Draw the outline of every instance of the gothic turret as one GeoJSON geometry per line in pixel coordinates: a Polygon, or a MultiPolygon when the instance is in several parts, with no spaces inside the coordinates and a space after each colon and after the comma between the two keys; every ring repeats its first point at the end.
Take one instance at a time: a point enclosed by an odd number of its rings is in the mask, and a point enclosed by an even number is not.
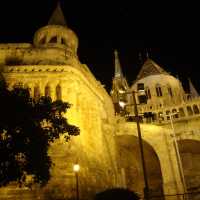
{"type": "Polygon", "coordinates": [[[66,50],[66,54],[72,55],[76,55],[77,53],[78,43],[78,39],[76,35],[72,30],[67,27],[63,12],[62,11],[60,4],[58,2],[57,6],[49,20],[48,25],[41,28],[35,33],[34,38],[34,42],[33,42],[36,47],[58,48],[62,48],[66,50]]]}
{"type": "Polygon", "coordinates": [[[123,77],[123,76],[120,63],[119,59],[118,52],[117,50],[114,51],[115,63],[115,78],[118,77],[123,77]]]}
{"type": "Polygon", "coordinates": [[[112,86],[111,95],[113,102],[115,106],[115,110],[118,114],[120,112],[119,101],[121,100],[126,101],[126,95],[125,93],[129,88],[126,78],[124,77],[122,72],[121,67],[117,50],[115,50],[114,55],[115,71],[112,86]]]}

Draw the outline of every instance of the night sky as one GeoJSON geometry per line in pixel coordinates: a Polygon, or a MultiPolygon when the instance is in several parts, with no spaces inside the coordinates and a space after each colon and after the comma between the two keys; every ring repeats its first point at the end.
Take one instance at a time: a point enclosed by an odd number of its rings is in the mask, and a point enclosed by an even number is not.
{"type": "MultiPolygon", "coordinates": [[[[79,47],[78,54],[82,63],[86,63],[97,79],[106,85],[107,90],[110,90],[114,69],[114,63],[113,53],[114,49],[118,49],[123,72],[127,78],[130,85],[136,76],[141,66],[141,62],[138,55],[142,52],[143,60],[145,60],[147,50],[151,58],[166,70],[183,81],[185,87],[187,90],[187,78],[190,77],[195,87],[200,93],[199,64],[199,21],[198,6],[191,3],[180,2],[175,5],[174,2],[166,1],[162,1],[152,4],[142,1],[121,1],[112,3],[112,1],[94,1],[86,3],[85,2],[62,0],[61,4],[68,26],[75,31],[79,38],[79,47]]],[[[24,1],[20,0],[2,0],[0,8],[0,43],[15,42],[31,42],[35,31],[41,27],[46,25],[57,3],[55,0],[28,0],[24,1]]]]}

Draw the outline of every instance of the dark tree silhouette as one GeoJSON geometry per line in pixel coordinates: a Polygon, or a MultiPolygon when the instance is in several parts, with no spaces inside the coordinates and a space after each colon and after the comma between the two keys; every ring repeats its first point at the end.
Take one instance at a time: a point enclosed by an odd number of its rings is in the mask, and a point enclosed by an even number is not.
{"type": "Polygon", "coordinates": [[[99,193],[97,193],[94,200],[138,200],[140,199],[138,195],[134,192],[127,189],[121,188],[112,188],[114,189],[109,189],[99,193]]]}
{"type": "Polygon", "coordinates": [[[70,108],[70,104],[61,101],[61,100],[53,102],[50,97],[41,97],[36,101],[30,97],[29,90],[19,86],[10,91],[8,90],[4,81],[0,81],[0,186],[4,186],[12,181],[17,181],[20,185],[26,182],[26,178],[29,174],[33,178],[33,182],[38,183],[41,185],[45,185],[48,181],[50,177],[51,158],[48,155],[48,149],[51,143],[60,137],[63,133],[67,142],[70,138],[70,136],[77,135],[81,132],[78,127],[69,124],[63,114],[70,108]]]}

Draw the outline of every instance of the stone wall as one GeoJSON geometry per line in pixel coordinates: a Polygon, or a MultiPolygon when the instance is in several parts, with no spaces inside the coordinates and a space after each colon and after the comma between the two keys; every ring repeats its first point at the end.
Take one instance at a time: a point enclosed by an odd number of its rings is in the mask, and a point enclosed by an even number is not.
{"type": "MultiPolygon", "coordinates": [[[[34,97],[34,87],[38,86],[41,95],[45,95],[45,88],[48,84],[50,88],[52,100],[56,100],[56,86],[61,86],[62,100],[69,102],[72,106],[67,114],[70,123],[78,126],[81,131],[79,136],[75,136],[67,143],[65,143],[63,138],[60,139],[50,147],[49,153],[54,164],[51,170],[52,177],[47,186],[43,189],[37,189],[38,192],[32,192],[39,198],[50,198],[48,194],[56,195],[60,195],[64,197],[74,197],[75,193],[75,175],[73,172],[73,164],[78,162],[80,166],[79,179],[81,199],[86,199],[93,196],[95,193],[118,185],[116,156],[115,152],[114,131],[114,112],[111,99],[107,94],[102,86],[94,78],[86,67],[79,66],[75,67],[64,65],[60,66],[50,65],[39,65],[35,66],[29,65],[24,66],[4,66],[3,70],[3,74],[11,89],[16,84],[20,83],[26,87],[30,88],[30,92],[34,97]]],[[[16,190],[14,190],[10,193],[16,195],[16,190]]],[[[34,197],[27,197],[30,199],[35,199],[35,195],[34,197]]],[[[17,193],[20,198],[20,189],[17,193]]],[[[8,189],[6,188],[1,190],[2,192],[8,189]]],[[[30,190],[30,196],[32,193],[30,190]]]]}

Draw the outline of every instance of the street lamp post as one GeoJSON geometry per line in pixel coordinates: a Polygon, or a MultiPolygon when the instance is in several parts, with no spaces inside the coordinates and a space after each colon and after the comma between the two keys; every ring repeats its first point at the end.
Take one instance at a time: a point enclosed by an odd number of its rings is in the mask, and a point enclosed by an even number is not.
{"type": "MultiPolygon", "coordinates": [[[[144,157],[144,151],[143,142],[141,134],[140,124],[139,122],[140,120],[138,112],[137,104],[135,94],[137,92],[133,91],[131,92],[126,92],[128,93],[132,93],[133,95],[133,101],[134,111],[137,127],[138,138],[140,153],[142,165],[143,174],[144,182],[144,199],[147,200],[149,199],[149,188],[147,176],[147,172],[146,165],[144,157]]],[[[127,105],[123,102],[119,102],[119,104],[121,107],[125,107],[127,105]]]]}
{"type": "Polygon", "coordinates": [[[78,178],[78,173],[80,169],[80,168],[79,164],[74,164],[73,168],[74,174],[75,172],[76,184],[76,200],[79,200],[79,178],[78,180],[79,176],[78,178]]]}
{"type": "Polygon", "coordinates": [[[149,188],[148,184],[147,175],[146,165],[144,157],[144,151],[142,138],[141,133],[140,125],[139,120],[140,120],[139,118],[137,106],[135,95],[135,91],[133,91],[133,102],[135,110],[134,109],[135,113],[136,122],[137,126],[138,138],[140,150],[140,154],[142,163],[143,174],[145,187],[144,188],[144,198],[147,200],[149,199],[149,188]]]}
{"type": "Polygon", "coordinates": [[[170,122],[172,130],[172,137],[174,138],[173,143],[174,141],[174,146],[176,154],[178,165],[180,175],[183,186],[184,192],[183,199],[186,200],[188,199],[187,194],[187,188],[186,184],[185,179],[183,168],[182,162],[181,159],[178,145],[175,132],[173,121],[172,116],[178,114],[176,113],[172,114],[170,113],[168,114],[170,118],[170,122]]]}

